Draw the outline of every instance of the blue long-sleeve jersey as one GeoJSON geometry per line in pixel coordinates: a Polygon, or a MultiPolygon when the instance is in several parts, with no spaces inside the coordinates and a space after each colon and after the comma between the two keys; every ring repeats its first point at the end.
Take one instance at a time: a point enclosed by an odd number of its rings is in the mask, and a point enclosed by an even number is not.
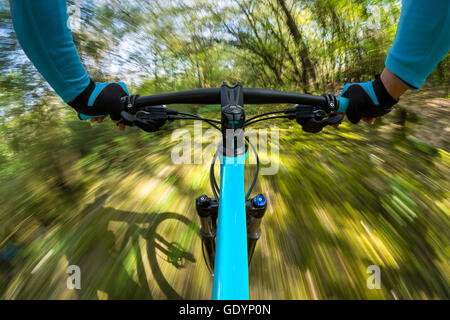
{"type": "Polygon", "coordinates": [[[21,47],[37,69],[56,92],[65,102],[69,102],[78,96],[90,84],[90,79],[86,71],[81,62],[72,37],[71,31],[68,26],[68,17],[66,0],[10,0],[10,4],[11,14],[15,31],[21,47]]]}
{"type": "Polygon", "coordinates": [[[403,0],[401,14],[393,44],[389,50],[385,64],[388,69],[407,84],[414,88],[420,88],[428,76],[436,67],[439,62],[443,59],[450,49],[450,0],[403,0]]]}
{"type": "MultiPolygon", "coordinates": [[[[11,14],[18,39],[24,51],[39,71],[62,99],[67,103],[76,97],[89,85],[89,77],[80,60],[67,23],[68,18],[66,0],[10,0],[11,14]]],[[[403,0],[401,14],[394,42],[389,51],[386,61],[386,65],[395,75],[414,88],[419,88],[429,75],[448,52],[450,48],[450,0],[403,0]]]]}

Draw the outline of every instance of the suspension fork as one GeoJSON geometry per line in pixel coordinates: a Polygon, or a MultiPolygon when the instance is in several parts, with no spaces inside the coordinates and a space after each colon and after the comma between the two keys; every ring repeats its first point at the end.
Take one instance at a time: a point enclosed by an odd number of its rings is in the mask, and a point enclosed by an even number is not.
{"type": "Polygon", "coordinates": [[[261,235],[261,231],[260,226],[261,222],[266,210],[267,206],[267,202],[265,198],[261,193],[253,198],[246,200],[246,208],[247,230],[247,237],[248,259],[248,264],[250,265],[252,259],[256,244],[261,235]]]}
{"type": "Polygon", "coordinates": [[[196,209],[198,214],[200,218],[201,224],[200,235],[202,239],[202,243],[205,247],[208,261],[207,262],[213,272],[214,268],[215,254],[215,246],[217,226],[218,206],[218,200],[210,198],[205,195],[202,195],[196,198],[196,209]]]}
{"type": "MultiPolygon", "coordinates": [[[[196,209],[199,216],[201,224],[200,235],[207,254],[208,263],[212,271],[214,270],[215,250],[216,233],[217,229],[218,205],[218,201],[205,195],[202,195],[196,198],[196,209]]],[[[267,202],[265,197],[261,194],[247,200],[246,201],[246,214],[247,236],[248,264],[250,264],[253,256],[257,241],[258,241],[261,235],[261,231],[260,226],[267,207],[267,202]]]]}

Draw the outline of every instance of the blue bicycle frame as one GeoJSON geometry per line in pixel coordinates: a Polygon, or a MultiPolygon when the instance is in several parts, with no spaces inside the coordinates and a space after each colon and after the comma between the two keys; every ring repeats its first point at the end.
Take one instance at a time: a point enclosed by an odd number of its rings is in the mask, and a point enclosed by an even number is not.
{"type": "Polygon", "coordinates": [[[217,227],[216,252],[214,270],[213,295],[213,299],[228,300],[249,300],[249,292],[248,263],[247,240],[245,197],[244,174],[244,164],[247,154],[235,157],[219,156],[221,164],[220,179],[219,213],[217,227]]]}

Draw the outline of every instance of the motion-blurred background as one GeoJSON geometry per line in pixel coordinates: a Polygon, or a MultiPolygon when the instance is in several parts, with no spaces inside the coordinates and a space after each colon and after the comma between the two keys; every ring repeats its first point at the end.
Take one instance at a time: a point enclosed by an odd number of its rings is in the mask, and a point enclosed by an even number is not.
{"type": "MultiPolygon", "coordinates": [[[[74,111],[59,100],[21,51],[12,28],[7,0],[0,1],[0,299],[209,299],[213,283],[202,258],[199,223],[194,204],[195,196],[209,192],[208,165],[174,165],[170,156],[174,142],[169,138],[175,124],[166,125],[160,132],[149,134],[130,127],[122,134],[110,120],[100,124],[78,121],[74,111]],[[69,290],[66,285],[68,265],[78,265],[81,270],[81,290],[69,290]]],[[[268,197],[268,210],[262,224],[263,231],[250,268],[250,297],[256,299],[449,299],[449,185],[450,169],[449,138],[450,134],[449,59],[447,54],[420,91],[407,93],[394,111],[371,126],[364,123],[355,126],[346,121],[339,129],[327,128],[318,135],[303,133],[295,123],[272,122],[280,128],[280,154],[278,175],[260,177],[256,189],[268,197]],[[366,283],[369,265],[379,265],[381,272],[381,290],[369,290],[366,283]]],[[[247,87],[261,87],[318,94],[338,92],[346,82],[367,81],[383,69],[385,56],[393,40],[400,11],[400,1],[338,0],[316,1],[267,0],[207,1],[203,0],[107,1],[70,1],[74,37],[84,64],[96,81],[124,80],[132,92],[147,95],[178,90],[219,86],[223,81],[240,82],[247,87]]],[[[181,109],[213,117],[218,117],[219,106],[177,106],[181,109]]],[[[283,106],[247,106],[248,115],[283,106]]],[[[270,157],[270,151],[260,154],[262,161],[270,157]]],[[[249,165],[248,182],[255,166],[249,165]]]]}

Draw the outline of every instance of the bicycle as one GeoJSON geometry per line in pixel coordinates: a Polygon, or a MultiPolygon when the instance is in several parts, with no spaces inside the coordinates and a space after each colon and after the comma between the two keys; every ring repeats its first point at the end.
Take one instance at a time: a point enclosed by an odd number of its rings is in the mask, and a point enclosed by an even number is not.
{"type": "Polygon", "coordinates": [[[134,95],[124,97],[124,110],[122,114],[123,122],[130,126],[134,125],[148,132],[156,131],[168,121],[181,120],[202,120],[222,132],[223,139],[218,146],[210,167],[210,181],[213,198],[203,195],[196,198],[196,207],[201,223],[202,250],[205,262],[213,276],[213,289],[212,298],[220,300],[249,300],[249,288],[248,267],[251,261],[257,241],[261,234],[260,225],[267,206],[267,200],[262,194],[249,198],[256,183],[259,170],[259,160],[255,148],[244,134],[245,128],[258,122],[271,119],[281,119],[296,120],[305,132],[318,133],[327,125],[335,125],[341,123],[343,116],[336,113],[340,103],[348,106],[348,99],[326,94],[319,96],[252,88],[244,89],[239,83],[231,88],[224,82],[220,88],[207,88],[141,97],[134,95]],[[171,104],[221,104],[221,120],[208,119],[196,115],[166,108],[171,104]],[[268,112],[245,119],[244,102],[250,104],[295,104],[295,107],[277,111],[268,112]],[[249,189],[245,193],[244,174],[244,164],[250,146],[256,157],[256,173],[249,189]],[[220,162],[220,188],[214,174],[214,165],[218,158],[220,162]]]}

